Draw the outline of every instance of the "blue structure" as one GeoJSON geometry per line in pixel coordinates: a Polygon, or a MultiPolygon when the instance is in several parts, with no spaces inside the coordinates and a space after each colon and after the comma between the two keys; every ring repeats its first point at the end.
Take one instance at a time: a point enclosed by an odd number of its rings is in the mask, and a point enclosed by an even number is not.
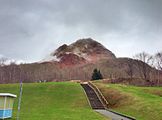
{"type": "Polygon", "coordinates": [[[14,101],[14,99],[18,96],[8,93],[0,93],[0,119],[11,118],[12,116],[12,112],[14,101]]]}

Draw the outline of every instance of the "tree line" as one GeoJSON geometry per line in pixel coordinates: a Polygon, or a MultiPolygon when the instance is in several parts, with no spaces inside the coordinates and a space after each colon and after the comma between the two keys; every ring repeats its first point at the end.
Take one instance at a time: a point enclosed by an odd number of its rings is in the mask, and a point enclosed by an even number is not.
{"type": "MultiPolygon", "coordinates": [[[[133,58],[138,61],[137,64],[138,69],[140,74],[141,79],[145,80],[147,82],[155,82],[155,80],[157,84],[160,84],[162,69],[162,52],[159,52],[154,55],[151,55],[145,52],[140,53],[136,54],[133,58]]],[[[134,68],[133,63],[131,59],[128,59],[127,65],[128,67],[127,72],[131,79],[133,79],[134,72],[134,68]]]]}
{"type": "Polygon", "coordinates": [[[5,63],[6,59],[1,58],[0,61],[0,83],[13,83],[18,82],[21,80],[25,82],[30,82],[49,81],[57,81],[78,80],[91,80],[92,78],[97,79],[96,77],[100,76],[102,78],[109,78],[114,80],[120,78],[129,78],[130,84],[132,79],[139,78],[145,81],[146,83],[151,84],[155,84],[159,85],[162,84],[162,52],[160,52],[154,55],[151,55],[145,52],[141,52],[143,53],[136,54],[131,60],[131,58],[123,59],[118,58],[113,60],[108,60],[94,64],[87,64],[83,66],[64,67],[60,67],[60,66],[54,63],[41,63],[23,64],[17,65],[13,60],[9,65],[5,65],[5,63]],[[93,69],[97,68],[100,70],[95,70],[93,69]],[[124,60],[123,62],[121,61],[124,60]],[[94,75],[92,74],[95,73],[94,75]]]}

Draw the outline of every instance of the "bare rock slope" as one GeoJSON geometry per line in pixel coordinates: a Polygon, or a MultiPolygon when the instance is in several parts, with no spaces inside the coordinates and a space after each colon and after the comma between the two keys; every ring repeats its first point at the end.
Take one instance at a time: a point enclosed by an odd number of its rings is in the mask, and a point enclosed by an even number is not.
{"type": "Polygon", "coordinates": [[[103,45],[96,41],[90,38],[86,38],[88,39],[82,39],[78,40],[75,42],[69,45],[64,44],[64,45],[61,46],[52,53],[51,53],[49,58],[51,58],[50,60],[46,59],[43,60],[45,61],[57,62],[59,63],[67,65],[83,64],[88,63],[94,63],[100,60],[105,59],[115,59],[116,57],[112,52],[103,46],[103,45]]]}

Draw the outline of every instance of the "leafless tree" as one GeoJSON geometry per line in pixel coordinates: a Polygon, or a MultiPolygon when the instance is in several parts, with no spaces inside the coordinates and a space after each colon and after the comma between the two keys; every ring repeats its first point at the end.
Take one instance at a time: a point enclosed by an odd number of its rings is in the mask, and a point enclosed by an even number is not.
{"type": "Polygon", "coordinates": [[[133,79],[134,70],[133,69],[133,60],[129,58],[128,57],[127,66],[128,67],[126,71],[128,75],[129,75],[131,80],[133,79]]]}
{"type": "Polygon", "coordinates": [[[144,52],[137,54],[133,57],[136,59],[142,62],[137,62],[138,66],[141,76],[142,79],[146,80],[146,82],[150,82],[150,73],[151,69],[150,69],[149,65],[152,66],[153,64],[153,56],[152,56],[147,53],[144,52]]]}
{"type": "Polygon", "coordinates": [[[3,72],[4,74],[3,69],[2,67],[6,64],[5,63],[7,60],[8,59],[3,57],[1,58],[0,59],[0,81],[3,82],[4,78],[3,72]]]}
{"type": "Polygon", "coordinates": [[[6,61],[7,61],[7,58],[2,57],[1,59],[0,57],[0,66],[4,66],[6,61]]]}
{"type": "Polygon", "coordinates": [[[160,82],[160,71],[162,71],[162,52],[159,52],[155,55],[156,67],[158,70],[158,85],[160,82]]]}
{"type": "Polygon", "coordinates": [[[157,67],[159,70],[162,70],[162,52],[159,52],[155,55],[157,67]]]}

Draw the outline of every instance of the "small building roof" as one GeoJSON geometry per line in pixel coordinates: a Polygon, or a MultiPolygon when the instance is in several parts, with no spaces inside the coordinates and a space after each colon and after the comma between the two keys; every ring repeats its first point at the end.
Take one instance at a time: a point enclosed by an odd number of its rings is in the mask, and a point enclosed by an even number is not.
{"type": "Polygon", "coordinates": [[[12,97],[16,98],[18,96],[10,93],[0,93],[0,96],[5,96],[12,97]]]}

